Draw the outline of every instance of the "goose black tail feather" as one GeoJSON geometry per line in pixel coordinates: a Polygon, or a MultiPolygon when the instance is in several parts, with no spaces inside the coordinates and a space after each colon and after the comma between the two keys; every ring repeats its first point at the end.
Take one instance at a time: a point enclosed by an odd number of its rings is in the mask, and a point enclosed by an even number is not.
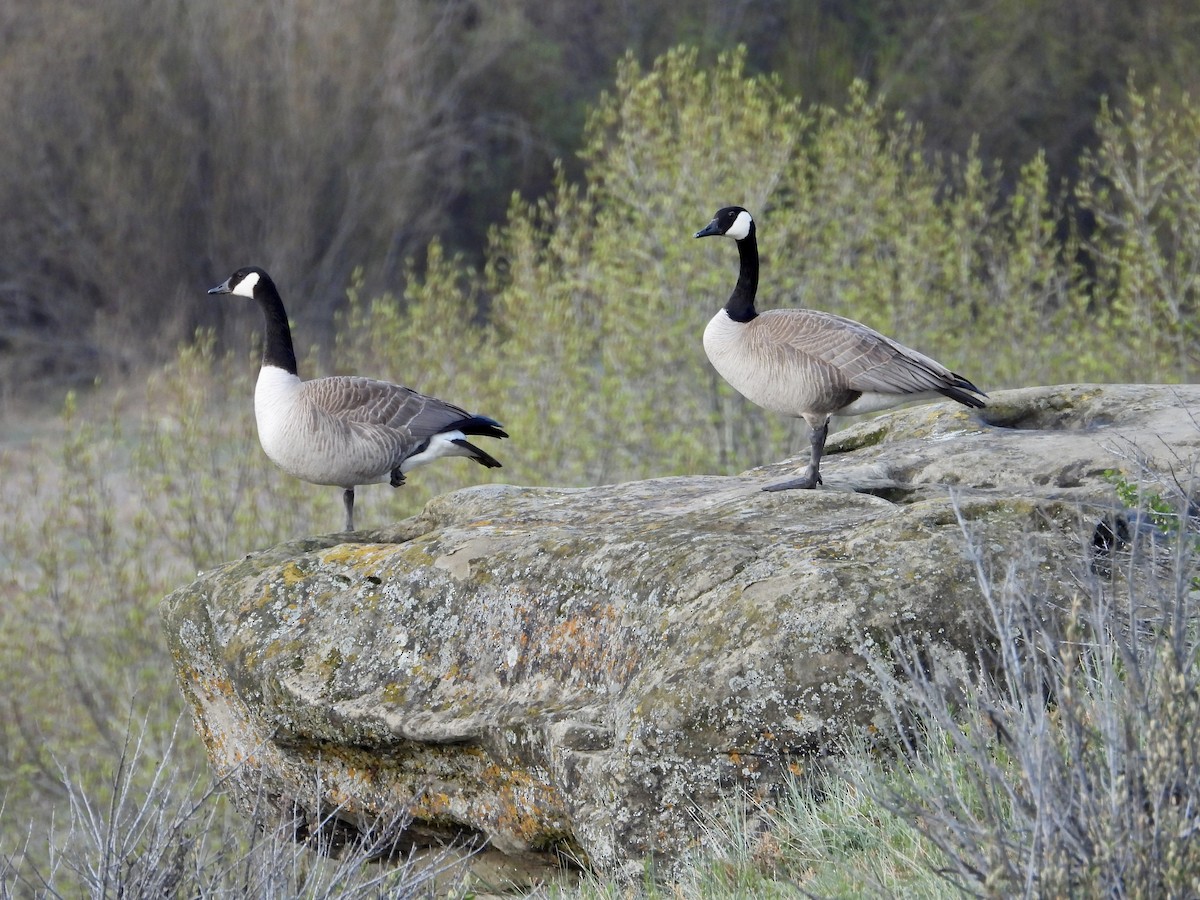
{"type": "Polygon", "coordinates": [[[955,382],[950,386],[938,389],[941,394],[971,408],[984,408],[987,404],[983,398],[987,395],[972,383],[961,376],[954,374],[955,382]]]}
{"type": "Polygon", "coordinates": [[[501,467],[502,464],[489,454],[464,439],[454,439],[453,442],[467,450],[472,454],[471,459],[486,467],[493,468],[501,467]]]}
{"type": "Polygon", "coordinates": [[[468,435],[486,436],[496,438],[508,438],[508,434],[500,423],[486,416],[472,416],[452,423],[445,427],[445,431],[459,430],[468,435]]]}

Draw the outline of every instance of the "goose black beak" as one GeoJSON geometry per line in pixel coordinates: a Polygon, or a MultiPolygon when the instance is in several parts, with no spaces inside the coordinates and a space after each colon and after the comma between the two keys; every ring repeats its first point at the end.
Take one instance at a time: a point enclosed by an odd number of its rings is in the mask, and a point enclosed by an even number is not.
{"type": "Polygon", "coordinates": [[[697,238],[708,236],[721,235],[722,233],[718,225],[716,218],[714,218],[705,228],[695,233],[694,237],[697,238]]]}
{"type": "Polygon", "coordinates": [[[229,278],[225,282],[208,290],[208,295],[232,293],[232,290],[229,283],[229,278]]]}

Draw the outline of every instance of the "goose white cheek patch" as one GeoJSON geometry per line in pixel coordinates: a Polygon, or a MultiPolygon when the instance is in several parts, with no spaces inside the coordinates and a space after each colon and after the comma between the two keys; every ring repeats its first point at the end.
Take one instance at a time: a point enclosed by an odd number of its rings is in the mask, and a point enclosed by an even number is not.
{"type": "Polygon", "coordinates": [[[231,293],[252,299],[254,298],[254,290],[259,281],[259,277],[258,273],[253,272],[246,275],[233,289],[231,293]]]}
{"type": "Polygon", "coordinates": [[[726,236],[738,240],[744,239],[749,233],[751,225],[753,220],[749,213],[743,210],[738,215],[733,224],[726,232],[726,236]]]}

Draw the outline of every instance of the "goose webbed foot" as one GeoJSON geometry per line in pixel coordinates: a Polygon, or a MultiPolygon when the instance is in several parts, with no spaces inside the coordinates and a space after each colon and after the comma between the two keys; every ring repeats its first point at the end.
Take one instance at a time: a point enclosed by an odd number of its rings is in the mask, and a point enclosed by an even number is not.
{"type": "Polygon", "coordinates": [[[406,480],[399,467],[397,467],[390,472],[390,484],[393,488],[397,488],[405,484],[406,480]]]}
{"type": "Polygon", "coordinates": [[[765,486],[761,490],[771,492],[795,489],[813,489],[818,485],[823,484],[823,480],[818,471],[813,471],[810,466],[803,476],[787,481],[765,486]]]}

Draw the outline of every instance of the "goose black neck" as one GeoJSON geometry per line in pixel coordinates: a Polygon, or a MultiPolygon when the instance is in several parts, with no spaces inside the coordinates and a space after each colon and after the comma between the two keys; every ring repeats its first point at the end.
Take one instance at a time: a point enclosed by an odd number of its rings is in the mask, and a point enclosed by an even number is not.
{"type": "Polygon", "coordinates": [[[725,307],[728,317],[734,321],[743,323],[751,321],[757,316],[755,304],[759,273],[759,260],[754,226],[752,225],[746,237],[737,242],[740,258],[740,267],[738,281],[725,307]]]}
{"type": "Polygon", "coordinates": [[[273,284],[268,283],[259,285],[256,297],[264,313],[265,323],[264,347],[261,365],[278,367],[292,374],[297,374],[297,365],[287,315],[281,299],[273,284]]]}

